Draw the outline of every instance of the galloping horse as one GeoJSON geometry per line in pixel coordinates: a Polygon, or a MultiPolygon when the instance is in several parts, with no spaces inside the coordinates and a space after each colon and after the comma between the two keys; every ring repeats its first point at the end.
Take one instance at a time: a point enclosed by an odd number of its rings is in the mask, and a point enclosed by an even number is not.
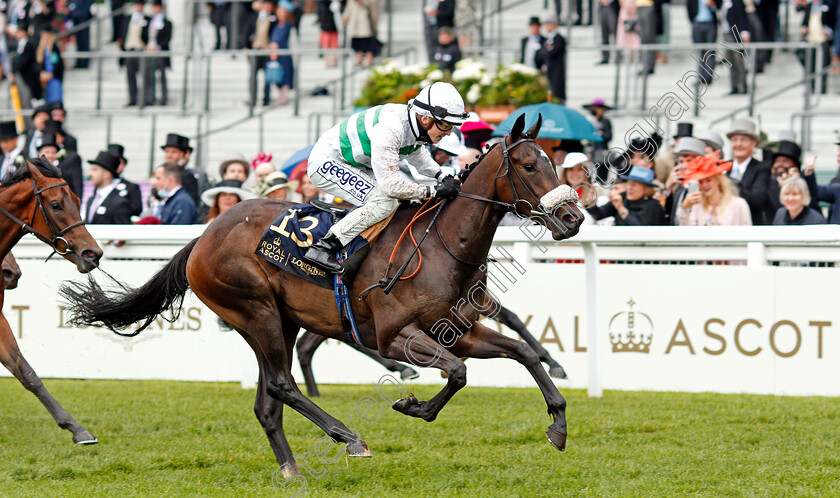
{"type": "MultiPolygon", "coordinates": [[[[0,255],[5,257],[25,233],[31,233],[52,247],[54,251],[75,264],[80,273],[88,273],[97,266],[103,252],[84,227],[79,213],[80,201],[70,190],[66,181],[62,181],[60,171],[43,158],[27,163],[27,167],[20,168],[0,186],[0,255]]],[[[77,444],[93,444],[99,441],[73,418],[51,395],[21,353],[6,318],[0,312],[0,361],[25,387],[36,395],[60,427],[73,432],[73,441],[77,444]]],[[[0,288],[0,309],[4,301],[4,290],[0,288]]]]}
{"type": "MultiPolygon", "coordinates": [[[[550,157],[535,143],[541,120],[524,134],[524,117],[520,118],[504,141],[487,151],[464,180],[461,194],[445,205],[424,244],[422,269],[414,279],[401,282],[388,294],[372,291],[364,301],[357,300],[360,290],[377,284],[388,265],[388,257],[417,208],[401,206],[362,262],[350,290],[362,343],[387,358],[438,368],[448,373],[446,386],[430,400],[422,402],[410,395],[393,403],[394,410],[432,422],[451,397],[466,384],[466,367],[459,357],[511,358],[524,365],[540,387],[553,420],[546,434],[551,444],[563,451],[566,439],[565,401],[529,346],[477,323],[479,312],[487,313],[486,262],[496,229],[503,215],[510,210],[541,220],[557,241],[575,235],[584,217],[575,205],[578,196],[567,186],[561,186],[550,157]],[[456,337],[448,336],[454,329],[436,327],[444,317],[462,326],[456,337]]],[[[189,287],[208,307],[237,330],[254,350],[260,369],[255,411],[286,478],[300,474],[283,430],[282,411],[285,404],[308,418],[336,442],[345,443],[349,456],[371,456],[365,441],[301,393],[290,372],[295,338],[301,328],[348,342],[332,291],[292,276],[254,254],[264,229],[293,204],[287,202],[255,200],[240,203],[213,222],[200,237],[191,242],[141,288],[105,291],[91,278],[88,284],[69,283],[61,289],[77,324],[103,325],[115,330],[143,322],[133,335],[148,327],[156,315],[180,305],[189,287]]],[[[396,260],[405,260],[414,249],[401,245],[396,260]]]]}
{"type": "Polygon", "coordinates": [[[2,264],[2,268],[4,283],[3,287],[7,290],[15,289],[22,274],[22,272],[11,252],[9,252],[3,259],[2,264]]]}

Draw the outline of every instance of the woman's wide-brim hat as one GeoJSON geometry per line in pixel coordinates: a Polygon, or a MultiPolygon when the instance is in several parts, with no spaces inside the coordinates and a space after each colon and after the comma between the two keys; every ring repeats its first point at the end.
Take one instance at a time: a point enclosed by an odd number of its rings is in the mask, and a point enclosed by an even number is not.
{"type": "Polygon", "coordinates": [[[217,195],[223,193],[230,193],[238,196],[241,201],[257,198],[252,192],[241,188],[243,183],[237,180],[228,179],[220,182],[213,188],[209,189],[202,193],[201,198],[202,202],[208,206],[213,207],[217,195]]]}
{"type": "Polygon", "coordinates": [[[732,161],[723,161],[703,156],[697,156],[684,163],[684,171],[682,175],[683,186],[692,181],[697,181],[721,174],[731,169],[732,165],[732,161]]]}
{"type": "Polygon", "coordinates": [[[267,197],[270,193],[284,188],[288,189],[289,193],[295,192],[299,184],[298,180],[289,181],[286,175],[282,172],[276,172],[268,175],[263,181],[265,188],[262,193],[262,197],[267,197]]]}
{"type": "Polygon", "coordinates": [[[605,109],[606,110],[611,110],[614,108],[608,105],[607,105],[603,99],[597,98],[598,99],[594,99],[591,103],[583,105],[582,107],[588,109],[590,109],[594,107],[600,107],[605,109]]]}

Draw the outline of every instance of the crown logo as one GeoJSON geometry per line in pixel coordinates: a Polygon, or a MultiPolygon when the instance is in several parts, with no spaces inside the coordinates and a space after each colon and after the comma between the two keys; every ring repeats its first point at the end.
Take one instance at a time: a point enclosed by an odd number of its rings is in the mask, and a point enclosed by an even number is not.
{"type": "Polygon", "coordinates": [[[653,322],[647,314],[632,310],[635,303],[632,298],[626,303],[630,306],[630,310],[618,313],[612,317],[609,324],[610,338],[612,346],[612,352],[617,353],[632,352],[649,354],[653,333],[653,322]],[[627,315],[626,329],[622,335],[622,331],[618,331],[620,324],[615,321],[622,315],[627,315]],[[637,322],[637,316],[644,319],[637,322]],[[637,328],[645,330],[637,331],[637,328]],[[614,327],[617,331],[613,332],[614,327]]]}

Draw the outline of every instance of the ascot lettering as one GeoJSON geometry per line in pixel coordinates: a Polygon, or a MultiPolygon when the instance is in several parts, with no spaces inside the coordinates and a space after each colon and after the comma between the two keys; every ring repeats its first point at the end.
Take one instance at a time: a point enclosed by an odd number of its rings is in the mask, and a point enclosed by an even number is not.
{"type": "MultiPolygon", "coordinates": [[[[803,334],[802,329],[794,322],[790,320],[779,320],[772,325],[767,333],[769,347],[779,358],[789,358],[797,355],[802,346],[803,334]]],[[[765,349],[756,344],[756,332],[762,332],[762,323],[755,319],[748,318],[739,322],[735,327],[733,333],[733,341],[738,352],[744,356],[751,357],[759,354],[765,349]]],[[[703,325],[704,335],[716,342],[703,346],[702,351],[709,355],[716,356],[721,355],[727,350],[727,341],[723,334],[723,327],[727,324],[724,320],[717,318],[710,318],[703,325]]],[[[675,328],[664,354],[671,354],[672,349],[678,346],[688,347],[688,353],[694,356],[695,352],[688,331],[681,318],[675,328]]],[[[824,330],[832,325],[832,321],[809,321],[808,326],[816,328],[817,345],[816,356],[819,360],[823,358],[823,344],[824,330]]]]}

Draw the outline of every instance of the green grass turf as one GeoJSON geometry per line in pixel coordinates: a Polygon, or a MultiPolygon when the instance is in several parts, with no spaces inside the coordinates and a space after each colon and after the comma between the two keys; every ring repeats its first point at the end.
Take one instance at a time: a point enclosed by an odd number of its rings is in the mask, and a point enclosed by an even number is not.
{"type": "MultiPolygon", "coordinates": [[[[700,394],[609,392],[601,399],[589,399],[583,391],[566,391],[570,435],[565,453],[554,450],[543,436],[549,421],[541,394],[535,389],[467,388],[460,392],[431,424],[387,410],[376,423],[355,425],[374,453],[371,459],[343,459],[325,467],[322,478],[307,477],[309,495],[504,496],[645,496],[840,495],[840,399],[700,394]]],[[[285,495],[271,484],[276,462],[252,410],[254,392],[241,389],[237,384],[205,383],[46,380],[47,386],[65,407],[102,441],[98,446],[73,446],[70,433],[57,428],[39,402],[12,378],[0,381],[0,495],[16,496],[189,495],[220,496],[285,495]]],[[[372,386],[322,386],[319,405],[336,417],[352,409],[359,397],[373,394],[372,386]]],[[[302,416],[286,408],[286,434],[296,454],[312,451],[323,434],[302,416]]],[[[414,393],[427,400],[438,388],[413,385],[414,393]]]]}

